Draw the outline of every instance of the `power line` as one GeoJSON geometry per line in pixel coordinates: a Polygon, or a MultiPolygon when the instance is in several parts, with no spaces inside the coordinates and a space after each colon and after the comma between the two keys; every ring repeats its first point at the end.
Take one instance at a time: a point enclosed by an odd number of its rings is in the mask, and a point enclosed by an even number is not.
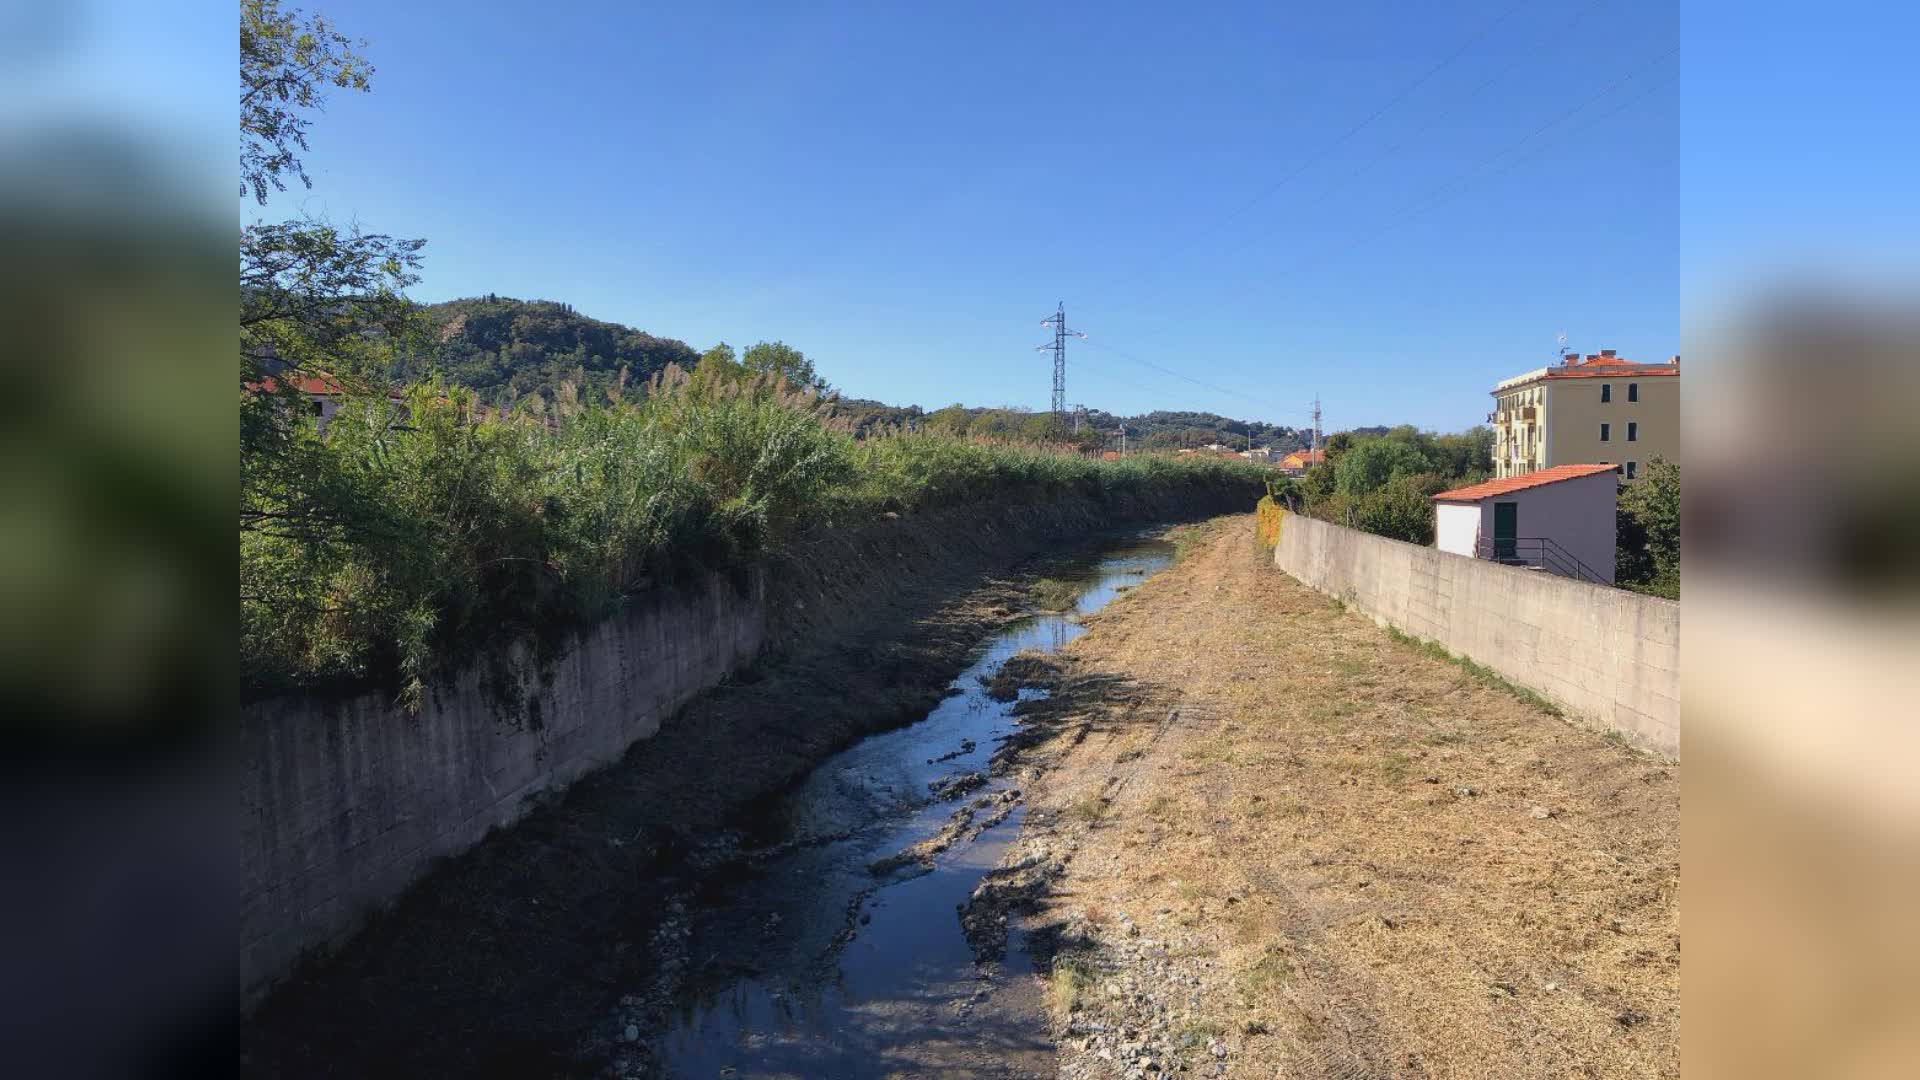
{"type": "MultiPolygon", "coordinates": [[[[1276,404],[1254,398],[1244,393],[1194,379],[1179,372],[1122,352],[1095,339],[1088,338],[1087,344],[1165,374],[1191,382],[1218,393],[1270,409],[1281,409],[1276,404]]],[[[1151,396],[1161,396],[1164,390],[1127,379],[1099,367],[1082,367],[1085,373],[1134,389],[1151,396]]],[[[1269,418],[1258,422],[1273,427],[1277,422],[1269,418]]]]}
{"type": "MultiPolygon", "coordinates": [[[[1282,274],[1297,273],[1355,247],[1407,217],[1434,208],[1460,192],[1468,181],[1501,175],[1528,159],[1531,155],[1517,157],[1497,169],[1491,168],[1496,162],[1522,148],[1539,136],[1579,114],[1608,94],[1678,52],[1678,46],[1648,59],[1572,107],[1530,131],[1520,139],[1486,158],[1477,166],[1405,204],[1368,232],[1352,237],[1351,242],[1329,245],[1282,274]]],[[[1191,376],[1096,340],[1089,340],[1088,344],[1137,364],[1230,397],[1238,397],[1278,410],[1276,405],[1191,376]]],[[[1586,131],[1663,88],[1667,84],[1662,80],[1574,129],[1574,135],[1586,131]]],[[[1271,278],[1258,283],[1265,286],[1271,278]]]]}
{"type": "Polygon", "coordinates": [[[1057,418],[1064,418],[1066,410],[1065,373],[1066,339],[1070,335],[1085,339],[1086,334],[1067,328],[1062,300],[1055,314],[1041,320],[1042,326],[1051,325],[1054,330],[1054,342],[1050,345],[1035,346],[1037,352],[1051,349],[1054,355],[1051,406],[1051,410],[1057,418]]]}
{"type": "MultiPolygon", "coordinates": [[[[1487,88],[1505,77],[1523,60],[1536,53],[1545,44],[1562,33],[1575,22],[1600,4],[1601,0],[1592,1],[1574,9],[1562,20],[1532,42],[1491,75],[1484,79],[1446,109],[1429,118],[1416,128],[1295,207],[1296,211],[1316,206],[1335,192],[1347,189],[1358,178],[1403,149],[1413,138],[1423,134],[1453,115],[1487,88]]],[[[1272,229],[1244,233],[1238,242],[1216,253],[1216,257],[1235,253],[1272,234],[1272,229]]]]}
{"type": "MultiPolygon", "coordinates": [[[[1472,169],[1431,190],[1423,197],[1407,204],[1384,220],[1373,230],[1356,238],[1356,242],[1343,245],[1332,245],[1322,251],[1329,256],[1349,250],[1404,218],[1432,209],[1460,192],[1469,181],[1490,179],[1504,174],[1532,156],[1523,154],[1497,169],[1489,168],[1500,159],[1519,150],[1534,139],[1577,115],[1615,90],[1678,52],[1676,47],[1655,56],[1603,87],[1594,94],[1527,133],[1522,138],[1483,160],[1472,169]]],[[[1624,100],[1612,109],[1598,115],[1571,131],[1577,136],[1665,87],[1663,81],[1654,84],[1641,93],[1624,100]]],[[[1314,262],[1308,261],[1295,268],[1295,272],[1309,268],[1314,262]]]]}
{"type": "Polygon", "coordinates": [[[1131,354],[1099,340],[1088,339],[1087,344],[1131,362],[1229,397],[1245,400],[1276,410],[1282,408],[1271,402],[1200,379],[1176,370],[1131,354]]]}
{"type": "MultiPolygon", "coordinates": [[[[1458,193],[1469,181],[1489,179],[1502,174],[1527,159],[1524,155],[1496,170],[1490,166],[1556,127],[1568,121],[1614,91],[1677,53],[1676,45],[1634,67],[1568,109],[1564,110],[1459,175],[1404,204],[1366,232],[1352,236],[1350,241],[1335,241],[1293,266],[1250,283],[1253,288],[1265,287],[1277,278],[1301,272],[1332,256],[1350,250],[1410,215],[1432,209],[1458,193]]],[[[1665,83],[1657,83],[1646,91],[1624,101],[1618,106],[1573,129],[1573,134],[1581,133],[1659,90],[1665,83]]],[[[1133,336],[1150,337],[1165,332],[1165,326],[1133,336]]]]}
{"type": "MultiPolygon", "coordinates": [[[[1293,169],[1207,228],[1206,232],[1217,231],[1280,190],[1333,153],[1452,64],[1530,0],[1517,0],[1417,78],[1404,85],[1386,101],[1349,128],[1336,139],[1308,157],[1293,169]]],[[[1170,258],[1183,254],[1195,245],[1190,243],[1165,256],[1170,258]]]]}

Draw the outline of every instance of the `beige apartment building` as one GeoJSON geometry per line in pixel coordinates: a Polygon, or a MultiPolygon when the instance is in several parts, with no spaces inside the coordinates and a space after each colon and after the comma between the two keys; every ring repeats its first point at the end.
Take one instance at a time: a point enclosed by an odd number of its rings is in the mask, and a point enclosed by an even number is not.
{"type": "Polygon", "coordinates": [[[1488,418],[1495,431],[1495,478],[1511,477],[1561,465],[1600,463],[1613,464],[1625,482],[1639,479],[1647,462],[1657,456],[1678,464],[1680,457],[1680,358],[1677,354],[1664,363],[1637,363],[1620,358],[1610,349],[1583,357],[1570,356],[1560,365],[1541,368],[1498,383],[1493,391],[1495,409],[1488,418]]]}

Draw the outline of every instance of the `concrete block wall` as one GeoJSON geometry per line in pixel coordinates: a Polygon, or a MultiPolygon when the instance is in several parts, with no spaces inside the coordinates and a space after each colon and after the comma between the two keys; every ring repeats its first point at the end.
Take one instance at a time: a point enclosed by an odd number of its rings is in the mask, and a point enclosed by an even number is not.
{"type": "Polygon", "coordinates": [[[416,716],[407,714],[382,693],[332,699],[307,695],[265,700],[242,708],[243,805],[240,975],[244,1003],[251,1003],[291,969],[301,951],[342,941],[372,911],[421,877],[434,859],[459,853],[527,812],[529,796],[565,785],[623,755],[634,742],[651,737],[675,710],[758,653],[765,634],[764,580],[756,572],[743,587],[717,575],[687,589],[641,598],[581,638],[548,668],[523,675],[505,703],[478,669],[437,690],[416,716]]]}
{"type": "Polygon", "coordinates": [[[1315,589],[1347,600],[1380,621],[1470,658],[1539,693],[1578,718],[1606,730],[1616,730],[1637,746],[1678,759],[1680,748],[1680,605],[1672,601],[1448,553],[1345,528],[1296,514],[1285,515],[1275,550],[1275,565],[1315,589]]]}

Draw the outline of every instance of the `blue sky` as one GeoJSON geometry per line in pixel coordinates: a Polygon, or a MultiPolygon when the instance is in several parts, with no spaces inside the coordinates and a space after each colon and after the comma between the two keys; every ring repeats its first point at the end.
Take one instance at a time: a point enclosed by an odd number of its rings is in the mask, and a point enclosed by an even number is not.
{"type": "Polygon", "coordinates": [[[373,95],[337,95],[313,130],[313,192],[290,192],[263,213],[308,212],[428,241],[422,300],[488,293],[567,300],[582,312],[704,345],[778,338],[804,349],[846,393],[897,402],[1046,406],[1051,381],[1040,322],[1060,299],[1091,342],[1069,350],[1069,399],[1118,412],[1187,407],[1301,426],[1317,392],[1330,427],[1405,422],[1452,431],[1482,420],[1493,381],[1549,361],[1561,330],[1574,347],[1657,361],[1679,349],[1679,16],[1673,4],[1606,0],[1494,0],[1456,4],[1222,5],[1002,5],[550,5],[542,9],[339,0],[309,4],[367,41],[378,71],[373,95]]]}

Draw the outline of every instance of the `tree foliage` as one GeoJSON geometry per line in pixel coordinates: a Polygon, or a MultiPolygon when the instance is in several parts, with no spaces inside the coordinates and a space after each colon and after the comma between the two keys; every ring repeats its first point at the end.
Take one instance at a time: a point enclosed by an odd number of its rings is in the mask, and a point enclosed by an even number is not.
{"type": "Polygon", "coordinates": [[[799,350],[782,342],[768,342],[762,341],[746,349],[741,358],[741,363],[749,372],[778,377],[797,387],[807,387],[823,393],[829,388],[826,380],[818,375],[812,362],[799,350]]]}
{"type": "Polygon", "coordinates": [[[329,87],[368,92],[374,70],[361,53],[366,45],[343,36],[322,16],[303,16],[298,10],[282,10],[277,0],[242,0],[240,7],[240,193],[264,205],[270,190],[285,191],[289,176],[309,188],[313,186],[298,155],[309,150],[307,139],[312,113],[323,109],[329,87]]]}
{"type": "Polygon", "coordinates": [[[432,329],[432,347],[416,353],[409,365],[394,374],[400,380],[418,380],[434,372],[476,391],[483,402],[504,406],[533,394],[550,403],[560,396],[561,383],[572,382],[577,400],[600,402],[621,382],[636,388],[671,365],[692,369],[699,358],[685,342],[659,337],[618,323],[586,317],[563,302],[518,299],[489,295],[428,305],[424,310],[432,329]]]}
{"type": "Polygon", "coordinates": [[[1617,583],[1673,599],[1679,599],[1680,579],[1680,466],[1657,457],[1647,463],[1640,481],[1622,487],[1616,511],[1617,538],[1615,575],[1617,583]]]}
{"type": "Polygon", "coordinates": [[[1310,514],[1377,534],[1420,544],[1433,543],[1434,513],[1430,496],[1446,488],[1483,481],[1491,471],[1493,434],[1482,426],[1457,434],[1434,434],[1403,425],[1397,428],[1337,433],[1327,440],[1327,459],[1311,468],[1295,488],[1310,514]]]}
{"type": "Polygon", "coordinates": [[[393,686],[403,700],[416,702],[435,677],[480,657],[512,655],[514,643],[530,643],[537,653],[611,611],[623,596],[749,559],[802,530],[945,506],[1052,500],[1076,494],[1103,500],[1187,489],[1258,495],[1257,471],[1215,459],[1137,458],[1116,462],[924,433],[855,440],[832,422],[830,402],[769,374],[705,384],[675,366],[628,401],[579,404],[543,418],[482,408],[470,390],[431,382],[412,388],[399,402],[377,393],[356,394],[320,435],[311,421],[299,423],[295,436],[319,475],[337,477],[356,500],[354,527],[326,531],[267,522],[241,536],[244,684],[256,693],[302,684],[369,680],[393,686]]]}
{"type": "Polygon", "coordinates": [[[1335,464],[1336,486],[1341,493],[1354,497],[1362,497],[1380,489],[1392,480],[1421,473],[1429,468],[1428,457],[1409,441],[1388,438],[1362,441],[1340,456],[1335,464]]]}

